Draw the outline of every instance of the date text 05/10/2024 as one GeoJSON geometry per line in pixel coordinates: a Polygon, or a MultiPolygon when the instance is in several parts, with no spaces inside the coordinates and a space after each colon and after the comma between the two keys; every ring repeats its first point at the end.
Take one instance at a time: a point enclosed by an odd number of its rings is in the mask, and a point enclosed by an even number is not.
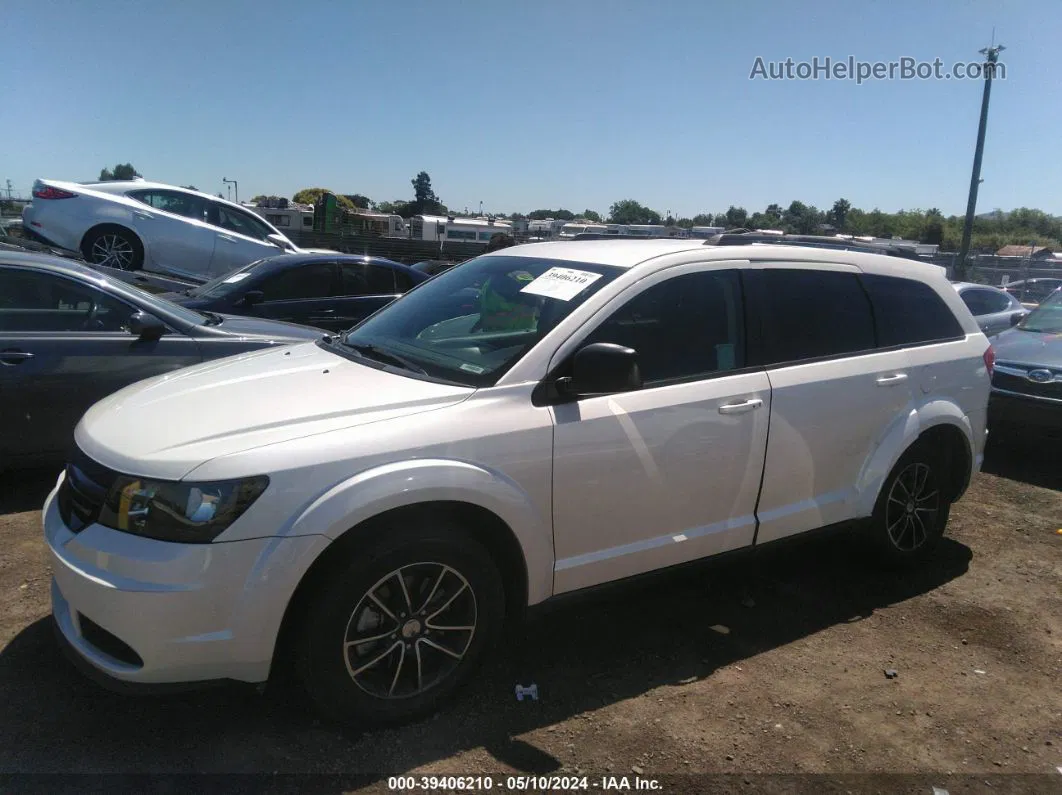
{"type": "Polygon", "coordinates": [[[583,776],[546,776],[518,775],[501,777],[487,776],[406,776],[390,777],[387,783],[390,790],[398,792],[431,792],[490,791],[496,788],[500,791],[514,792],[533,791],[548,792],[581,791],[659,791],[663,788],[658,780],[639,776],[602,776],[598,778],[583,776]]]}

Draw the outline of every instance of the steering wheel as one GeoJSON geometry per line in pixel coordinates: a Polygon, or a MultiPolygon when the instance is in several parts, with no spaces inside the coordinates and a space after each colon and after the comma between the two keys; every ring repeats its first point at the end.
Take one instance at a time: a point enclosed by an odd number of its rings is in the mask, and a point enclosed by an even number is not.
{"type": "Polygon", "coordinates": [[[99,327],[97,317],[99,309],[99,304],[97,301],[93,300],[91,307],[82,327],[83,330],[98,330],[99,327]]]}

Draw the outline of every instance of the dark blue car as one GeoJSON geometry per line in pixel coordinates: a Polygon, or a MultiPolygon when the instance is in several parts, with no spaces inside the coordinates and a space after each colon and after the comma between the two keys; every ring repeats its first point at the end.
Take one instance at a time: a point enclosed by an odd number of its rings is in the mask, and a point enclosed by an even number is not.
{"type": "Polygon", "coordinates": [[[384,258],[331,253],[298,253],[280,255],[256,261],[195,288],[162,295],[168,300],[196,310],[251,316],[302,324],[337,332],[348,329],[429,277],[405,265],[384,258]]]}

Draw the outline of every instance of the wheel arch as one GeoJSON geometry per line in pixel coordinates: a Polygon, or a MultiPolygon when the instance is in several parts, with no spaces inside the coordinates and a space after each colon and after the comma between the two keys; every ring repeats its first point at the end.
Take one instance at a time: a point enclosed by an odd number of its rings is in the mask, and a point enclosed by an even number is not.
{"type": "Polygon", "coordinates": [[[105,221],[92,225],[82,236],[79,245],[79,250],[88,257],[85,249],[88,242],[92,236],[101,232],[109,230],[114,230],[129,235],[140,248],[142,257],[142,262],[146,258],[147,248],[144,241],[136,231],[127,225],[114,221],[105,221]]]}
{"type": "Polygon", "coordinates": [[[891,427],[867,461],[860,478],[858,515],[865,517],[872,514],[886,480],[900,458],[916,444],[929,444],[943,456],[948,479],[948,500],[953,502],[960,498],[969,484],[973,468],[974,455],[972,442],[973,432],[970,422],[958,406],[947,401],[933,401],[912,411],[891,427]]]}
{"type": "Polygon", "coordinates": [[[498,566],[505,591],[507,624],[517,623],[523,620],[528,604],[529,581],[527,564],[522,547],[514,532],[501,517],[481,505],[455,500],[438,500],[411,503],[376,514],[351,527],[323,550],[303,574],[286,606],[277,635],[270,668],[271,676],[278,671],[282,676],[289,673],[301,618],[309,607],[312,596],[319,585],[337,572],[362,545],[370,544],[396,522],[411,523],[442,517],[459,526],[472,539],[484,547],[498,566]]]}

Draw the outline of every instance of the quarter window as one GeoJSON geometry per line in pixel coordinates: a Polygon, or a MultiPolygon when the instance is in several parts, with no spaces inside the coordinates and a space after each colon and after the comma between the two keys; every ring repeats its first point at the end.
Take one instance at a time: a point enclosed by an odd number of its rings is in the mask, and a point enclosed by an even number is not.
{"type": "Polygon", "coordinates": [[[960,338],[964,335],[961,325],[944,301],[930,286],[916,280],[877,275],[864,275],[860,278],[873,304],[879,347],[922,344],[960,338]]]}
{"type": "Polygon", "coordinates": [[[875,328],[871,305],[856,274],[831,271],[770,268],[765,271],[767,352],[769,364],[799,361],[852,354],[875,349],[875,328]]]}
{"type": "Polygon", "coordinates": [[[590,334],[585,343],[610,342],[633,348],[639,355],[639,366],[646,384],[691,379],[743,367],[745,363],[744,326],[740,275],[736,270],[692,273],[674,277],[653,286],[633,298],[590,334]]]}

